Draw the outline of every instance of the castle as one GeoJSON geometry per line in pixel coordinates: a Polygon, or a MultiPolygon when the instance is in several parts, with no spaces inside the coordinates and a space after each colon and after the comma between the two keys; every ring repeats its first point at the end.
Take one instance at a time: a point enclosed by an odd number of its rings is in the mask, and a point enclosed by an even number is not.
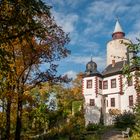
{"type": "MultiPolygon", "coordinates": [[[[130,62],[129,60],[136,54],[132,53],[134,52],[128,53],[128,49],[125,43],[132,43],[130,40],[125,38],[125,34],[118,20],[117,19],[114,31],[112,34],[112,40],[108,41],[107,46],[107,65],[101,74],[97,69],[97,65],[91,58],[91,61],[86,64],[86,68],[82,84],[83,86],[82,88],[85,101],[85,117],[86,125],[89,123],[100,123],[102,117],[105,125],[109,125],[113,123],[113,116],[117,114],[122,113],[125,111],[132,111],[132,108],[136,102],[135,78],[136,77],[132,77],[129,81],[123,74],[123,70],[124,64],[130,62]]],[[[133,68],[132,73],[136,72],[133,68]]]]}

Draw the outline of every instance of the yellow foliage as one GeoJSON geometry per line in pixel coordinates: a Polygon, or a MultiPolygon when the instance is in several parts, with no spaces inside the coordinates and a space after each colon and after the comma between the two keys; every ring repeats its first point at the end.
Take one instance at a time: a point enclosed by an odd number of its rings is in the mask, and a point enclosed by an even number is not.
{"type": "Polygon", "coordinates": [[[112,115],[118,115],[122,112],[118,109],[109,109],[109,114],[112,115]]]}
{"type": "Polygon", "coordinates": [[[131,140],[140,140],[140,134],[135,132],[130,139],[131,140]]]}

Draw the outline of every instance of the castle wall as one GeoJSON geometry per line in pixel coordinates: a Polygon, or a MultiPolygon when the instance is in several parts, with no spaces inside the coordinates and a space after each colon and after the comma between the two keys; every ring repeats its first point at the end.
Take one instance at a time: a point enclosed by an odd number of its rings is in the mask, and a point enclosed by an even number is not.
{"type": "Polygon", "coordinates": [[[101,110],[104,116],[104,121],[106,125],[109,125],[113,123],[113,115],[110,114],[110,110],[112,111],[116,110],[118,111],[114,113],[122,113],[125,111],[132,111],[132,106],[129,106],[129,96],[133,96],[133,104],[137,103],[136,102],[136,92],[134,87],[135,83],[135,80],[133,76],[132,81],[132,85],[130,86],[128,86],[127,80],[123,75],[119,74],[118,74],[116,75],[115,75],[108,77],[102,79],[102,78],[94,76],[92,77],[85,77],[83,80],[83,85],[84,83],[83,90],[83,94],[85,98],[85,112],[86,126],[89,122],[92,123],[98,123],[100,120],[101,114],[101,110]],[[106,89],[100,89],[99,86],[99,81],[108,81],[108,88],[106,89]],[[111,81],[112,79],[116,79],[116,88],[111,88],[111,81]],[[92,88],[87,89],[87,80],[92,80],[92,88]],[[95,105],[93,106],[90,105],[90,99],[94,99],[95,101],[95,105]],[[111,101],[113,97],[115,101],[115,105],[113,106],[111,105],[111,101]],[[98,87],[97,84],[97,79],[98,81],[98,87]],[[98,93],[95,92],[97,91],[98,93]]]}
{"type": "Polygon", "coordinates": [[[97,93],[101,92],[101,90],[97,90],[100,88],[97,89],[99,81],[100,80],[102,79],[98,77],[98,79],[95,75],[95,77],[85,77],[83,80],[83,93],[85,100],[84,109],[85,107],[85,119],[86,125],[89,123],[99,123],[100,119],[101,111],[101,106],[102,108],[101,102],[102,96],[99,94],[97,93]],[[87,82],[88,80],[92,80],[92,88],[87,88],[87,82]],[[90,105],[90,99],[93,99],[95,103],[94,105],[90,105]]]}

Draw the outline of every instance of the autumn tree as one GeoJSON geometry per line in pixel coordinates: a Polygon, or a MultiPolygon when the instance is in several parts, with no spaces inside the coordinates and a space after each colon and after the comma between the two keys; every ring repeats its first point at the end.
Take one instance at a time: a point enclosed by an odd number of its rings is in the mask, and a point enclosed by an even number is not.
{"type": "MultiPolygon", "coordinates": [[[[57,136],[62,135],[71,135],[71,133],[75,134],[83,129],[85,125],[84,124],[84,113],[82,109],[83,100],[82,89],[82,73],[79,73],[75,79],[71,81],[73,85],[69,87],[62,83],[52,84],[47,82],[43,83],[42,83],[31,90],[26,92],[23,97],[28,99],[26,99],[26,101],[28,105],[29,106],[24,106],[23,113],[23,120],[24,124],[23,127],[26,131],[28,128],[28,133],[30,134],[34,133],[34,135],[37,134],[42,134],[44,129],[44,132],[46,132],[44,136],[47,139],[50,135],[53,140],[57,134],[57,136]]],[[[65,82],[70,80],[65,75],[65,80],[63,79],[65,82]]]]}
{"type": "Polygon", "coordinates": [[[7,104],[6,111],[6,135],[5,139],[10,139],[10,119],[11,105],[13,101],[17,103],[16,114],[16,123],[15,140],[20,140],[21,129],[22,127],[22,118],[23,102],[25,93],[38,85],[42,82],[50,81],[51,82],[56,82],[63,79],[61,77],[56,75],[57,69],[57,65],[53,62],[65,57],[69,54],[69,50],[64,47],[69,41],[68,35],[64,33],[61,27],[59,27],[51,16],[50,11],[50,7],[40,0],[1,0],[0,3],[0,65],[0,75],[1,89],[4,89],[4,96],[7,104]],[[45,67],[43,70],[39,67],[45,67]]]}
{"type": "Polygon", "coordinates": [[[32,131],[36,132],[36,134],[37,134],[44,131],[45,132],[48,125],[48,120],[49,112],[48,110],[49,106],[48,104],[50,96],[51,98],[51,94],[52,94],[50,89],[51,87],[48,82],[46,83],[42,83],[41,85],[37,86],[31,90],[26,92],[26,94],[24,94],[24,98],[26,98],[26,103],[24,103],[23,118],[24,121],[23,128],[29,132],[27,133],[32,133],[32,131]]]}
{"type": "Polygon", "coordinates": [[[83,75],[84,74],[80,73],[76,75],[76,78],[71,81],[72,83],[73,84],[69,87],[63,87],[65,86],[60,87],[57,87],[56,92],[58,103],[58,108],[62,119],[63,116],[63,120],[60,119],[59,118],[59,123],[60,121],[60,120],[63,125],[63,130],[62,128],[63,133],[65,133],[69,135],[70,138],[72,135],[76,135],[80,132],[79,131],[83,130],[85,125],[84,122],[84,117],[83,104],[84,98],[82,94],[82,81],[83,75]]]}
{"type": "Polygon", "coordinates": [[[72,82],[72,89],[71,87],[72,93],[73,93],[76,100],[83,100],[84,99],[82,93],[82,87],[83,73],[81,72],[77,74],[76,77],[72,82]]]}

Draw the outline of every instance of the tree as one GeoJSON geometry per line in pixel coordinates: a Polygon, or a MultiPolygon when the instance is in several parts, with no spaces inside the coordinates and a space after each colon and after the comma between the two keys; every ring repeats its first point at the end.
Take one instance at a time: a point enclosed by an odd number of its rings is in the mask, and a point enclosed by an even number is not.
{"type": "Polygon", "coordinates": [[[0,65],[0,74],[1,88],[5,89],[4,94],[7,104],[6,113],[7,120],[6,129],[6,135],[5,139],[10,139],[10,116],[12,100],[16,100],[17,106],[16,111],[17,109],[15,140],[20,140],[20,136],[22,124],[23,97],[25,93],[38,85],[42,82],[50,81],[51,82],[56,82],[62,79],[61,77],[56,75],[56,71],[57,67],[53,62],[65,57],[71,52],[64,47],[69,41],[68,34],[65,34],[61,28],[55,22],[50,13],[50,7],[48,6],[40,0],[1,0],[0,3],[0,65]],[[46,69],[42,71],[40,68],[41,65],[45,65],[47,62],[46,69]],[[13,99],[13,95],[16,97],[13,99]]]}
{"type": "Polygon", "coordinates": [[[82,85],[83,73],[81,72],[77,74],[76,77],[72,82],[72,88],[71,88],[73,95],[74,93],[75,100],[83,100],[84,99],[82,93],[82,85]]]}
{"type": "Polygon", "coordinates": [[[135,118],[135,128],[136,132],[140,134],[140,54],[139,56],[140,48],[140,40],[138,39],[136,40],[139,41],[135,44],[124,44],[128,46],[128,55],[133,52],[135,54],[131,59],[128,57],[130,60],[128,64],[126,64],[123,71],[126,76],[128,79],[128,80],[133,76],[135,77],[135,87],[137,95],[137,100],[134,108],[135,118]],[[134,69],[135,71],[134,75],[131,74],[133,73],[131,73],[134,69]]]}
{"type": "MultiPolygon", "coordinates": [[[[84,128],[84,116],[82,108],[82,101],[83,97],[81,94],[82,90],[81,89],[82,78],[82,74],[78,74],[76,78],[72,81],[73,85],[74,86],[70,87],[64,86],[64,83],[62,83],[52,84],[48,82],[42,83],[31,90],[26,92],[23,97],[24,99],[26,98],[27,99],[22,101],[24,101],[23,115],[22,119],[24,123],[23,128],[29,135],[29,136],[38,134],[42,134],[43,132],[47,132],[43,135],[47,140],[47,138],[54,139],[60,135],[71,134],[71,131],[74,135],[80,133],[78,132],[84,128]]],[[[65,80],[63,79],[65,82],[70,80],[65,76],[64,75],[65,80]]]]}

